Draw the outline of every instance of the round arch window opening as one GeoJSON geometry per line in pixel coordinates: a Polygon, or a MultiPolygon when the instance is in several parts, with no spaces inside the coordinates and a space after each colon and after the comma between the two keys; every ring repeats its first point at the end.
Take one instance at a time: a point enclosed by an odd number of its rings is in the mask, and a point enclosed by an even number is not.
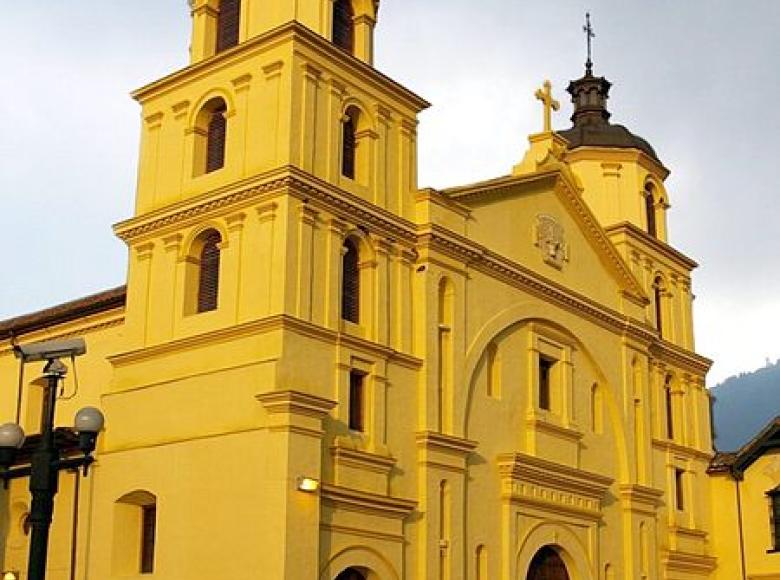
{"type": "Polygon", "coordinates": [[[526,580],[570,580],[570,578],[565,563],[556,550],[551,547],[547,546],[537,552],[530,564],[526,578],[526,580]]]}

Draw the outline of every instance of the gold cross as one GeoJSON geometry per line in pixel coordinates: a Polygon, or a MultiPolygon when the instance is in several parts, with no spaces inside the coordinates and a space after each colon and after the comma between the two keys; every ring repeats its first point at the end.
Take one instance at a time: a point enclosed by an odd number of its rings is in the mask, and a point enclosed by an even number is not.
{"type": "Polygon", "coordinates": [[[544,106],[544,132],[550,132],[551,130],[552,111],[558,111],[560,107],[559,102],[552,97],[552,86],[550,80],[545,80],[543,84],[543,89],[537,89],[535,96],[538,100],[542,101],[544,106]]]}

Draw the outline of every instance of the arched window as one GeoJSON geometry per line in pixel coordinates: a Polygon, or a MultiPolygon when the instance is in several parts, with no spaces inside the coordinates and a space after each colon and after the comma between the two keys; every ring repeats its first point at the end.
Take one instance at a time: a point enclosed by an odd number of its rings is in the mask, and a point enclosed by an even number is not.
{"type": "Polygon", "coordinates": [[[664,394],[666,418],[666,435],[669,440],[674,440],[674,410],[672,386],[672,376],[668,375],[665,380],[664,389],[664,394]]]}
{"type": "Polygon", "coordinates": [[[150,574],[154,572],[155,549],[156,545],[157,504],[156,497],[148,492],[140,490],[123,495],[115,504],[114,519],[114,532],[115,544],[113,548],[113,568],[115,573],[119,575],[150,574]]]}
{"type": "Polygon", "coordinates": [[[197,303],[197,313],[216,310],[218,303],[220,260],[220,250],[221,236],[216,230],[210,230],[203,235],[198,263],[199,269],[197,303]]]}
{"type": "Polygon", "coordinates": [[[540,550],[536,554],[532,560],[527,573],[526,580],[569,580],[569,576],[564,562],[556,550],[549,546],[545,546],[540,550]]]}
{"type": "Polygon", "coordinates": [[[360,322],[360,269],[359,265],[360,261],[359,251],[357,242],[351,238],[347,238],[343,244],[342,271],[342,319],[357,324],[360,322]]]}
{"type": "Polygon", "coordinates": [[[225,158],[226,132],[227,125],[226,112],[226,108],[223,101],[222,105],[212,111],[209,118],[207,140],[206,173],[214,171],[223,167],[225,158]]]}
{"type": "Polygon", "coordinates": [[[216,53],[223,51],[238,44],[241,4],[240,0],[221,0],[219,4],[219,8],[217,20],[216,53]]]}
{"type": "Polygon", "coordinates": [[[363,572],[356,568],[351,567],[342,571],[336,578],[336,580],[366,580],[366,576],[363,572]]]}
{"type": "Polygon", "coordinates": [[[356,175],[356,166],[357,130],[360,113],[356,107],[350,107],[347,111],[343,120],[342,127],[342,175],[351,179],[355,179],[356,175]]]}
{"type": "Polygon", "coordinates": [[[343,50],[351,54],[354,52],[354,12],[352,4],[352,0],[337,0],[334,4],[332,38],[334,44],[343,50]]]}
{"type": "Polygon", "coordinates": [[[663,336],[663,288],[664,284],[662,279],[659,275],[655,280],[653,285],[653,289],[655,317],[655,324],[659,335],[663,336]]]}
{"type": "Polygon", "coordinates": [[[645,199],[645,209],[648,234],[654,237],[657,237],[657,232],[656,211],[654,193],[652,185],[648,184],[645,189],[644,195],[645,199]]]}
{"type": "Polygon", "coordinates": [[[202,108],[196,118],[194,131],[195,137],[194,164],[194,176],[212,172],[222,168],[225,164],[227,132],[227,107],[225,101],[221,98],[217,97],[208,101],[202,108]]]}

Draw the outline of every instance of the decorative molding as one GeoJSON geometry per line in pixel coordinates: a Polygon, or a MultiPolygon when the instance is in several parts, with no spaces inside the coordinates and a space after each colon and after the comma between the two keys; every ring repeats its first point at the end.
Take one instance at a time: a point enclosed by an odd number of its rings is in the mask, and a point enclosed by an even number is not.
{"type": "Polygon", "coordinates": [[[563,227],[554,216],[545,214],[538,214],[536,217],[536,223],[533,229],[533,236],[534,244],[540,251],[544,262],[558,269],[562,269],[565,262],[570,261],[569,247],[565,239],[565,231],[563,227]]]}
{"type": "Polygon", "coordinates": [[[292,414],[305,416],[322,419],[327,413],[337,405],[338,402],[298,391],[287,390],[285,391],[273,391],[256,395],[256,399],[261,402],[267,411],[272,414],[292,414]]]}
{"type": "Polygon", "coordinates": [[[673,570],[681,572],[688,572],[694,574],[711,573],[717,566],[717,561],[714,557],[703,555],[670,550],[665,553],[662,559],[663,565],[669,570],[673,570]]]}
{"type": "MultiPolygon", "coordinates": [[[[337,62],[347,75],[361,78],[379,93],[390,96],[403,106],[419,111],[431,106],[428,102],[358,58],[350,57],[324,37],[296,21],[291,21],[267,32],[246,40],[233,49],[219,53],[194,64],[134,91],[131,96],[141,103],[163,92],[169,91],[204,75],[213,70],[215,66],[236,64],[267,53],[270,48],[292,40],[297,55],[307,48],[318,56],[337,62]]],[[[262,67],[267,76],[276,72],[281,66],[281,61],[262,67]],[[274,67],[271,73],[267,70],[269,66],[274,67]]]]}
{"type": "Polygon", "coordinates": [[[127,352],[109,356],[107,360],[116,366],[124,366],[165,356],[170,353],[198,348],[217,342],[252,336],[264,332],[283,330],[300,333],[338,346],[345,345],[357,351],[363,351],[375,356],[411,369],[420,369],[424,361],[411,355],[399,352],[391,348],[359,337],[351,336],[324,328],[288,315],[275,315],[246,323],[213,330],[193,336],[189,336],[127,352]]]}
{"type": "Polygon", "coordinates": [[[625,484],[620,486],[620,495],[621,501],[626,509],[649,516],[653,516],[657,515],[657,508],[662,505],[662,499],[664,495],[665,491],[636,484],[625,484]]]}
{"type": "Polygon", "coordinates": [[[338,508],[357,512],[370,514],[400,520],[404,519],[416,509],[417,501],[386,496],[323,483],[321,487],[320,495],[322,500],[338,508]]]}
{"type": "Polygon", "coordinates": [[[601,519],[601,502],[614,480],[599,474],[578,469],[521,453],[511,453],[498,456],[498,467],[502,482],[502,495],[504,499],[558,512],[563,511],[592,520],[601,519]]]}

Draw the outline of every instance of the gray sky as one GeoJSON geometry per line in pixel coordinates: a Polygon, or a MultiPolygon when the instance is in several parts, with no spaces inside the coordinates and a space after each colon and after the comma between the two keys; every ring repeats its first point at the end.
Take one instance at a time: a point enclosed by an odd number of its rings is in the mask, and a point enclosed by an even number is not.
{"type": "MultiPolygon", "coordinates": [[[[381,0],[376,67],[432,102],[434,106],[420,117],[420,186],[443,187],[506,174],[525,152],[527,135],[541,128],[541,112],[532,92],[548,77],[564,107],[553,122],[560,129],[568,127],[571,110],[564,89],[569,80],[581,76],[584,57],[583,14],[590,9],[597,37],[594,46],[595,72],[613,82],[610,105],[614,120],[649,140],[672,173],[667,183],[673,207],[670,214],[671,243],[702,264],[695,274],[697,349],[716,360],[708,384],[780,357],[780,233],[778,166],[780,162],[780,3],[775,0],[653,0],[554,0],[381,0]]],[[[37,0],[13,3],[0,20],[0,51],[4,73],[0,77],[0,245],[3,249],[0,320],[124,283],[126,251],[109,226],[132,215],[140,113],[128,92],[187,64],[189,17],[185,0],[37,0]]]]}

